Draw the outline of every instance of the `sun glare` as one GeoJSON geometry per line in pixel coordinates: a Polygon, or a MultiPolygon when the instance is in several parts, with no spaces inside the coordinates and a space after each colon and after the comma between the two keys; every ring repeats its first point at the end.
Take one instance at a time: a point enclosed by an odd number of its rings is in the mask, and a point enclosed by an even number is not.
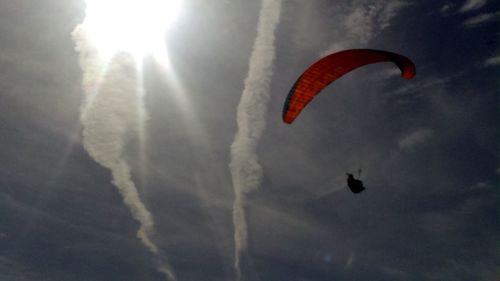
{"type": "Polygon", "coordinates": [[[180,0],[86,0],[86,16],[84,24],[89,34],[101,53],[105,56],[109,56],[120,51],[128,52],[136,56],[143,57],[146,53],[150,53],[156,56],[166,56],[166,53],[162,54],[159,50],[165,50],[164,36],[169,26],[175,19],[178,15],[180,6],[180,0]]]}

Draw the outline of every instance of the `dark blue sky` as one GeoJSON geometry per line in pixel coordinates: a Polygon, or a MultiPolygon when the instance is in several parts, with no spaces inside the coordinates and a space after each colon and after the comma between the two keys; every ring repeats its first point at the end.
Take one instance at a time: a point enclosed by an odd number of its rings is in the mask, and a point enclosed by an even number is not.
{"type": "MultiPolygon", "coordinates": [[[[437,1],[367,0],[343,1],[289,1],[283,1],[275,36],[275,56],[264,130],[255,150],[264,175],[258,189],[247,194],[245,207],[248,229],[248,249],[241,254],[242,280],[288,280],[307,281],[342,280],[493,280],[499,276],[499,113],[499,2],[492,0],[437,1]],[[292,126],[280,121],[284,100],[295,79],[321,55],[348,48],[385,49],[403,54],[416,62],[417,76],[409,81],[401,79],[391,64],[375,64],[350,73],[325,89],[302,113],[292,126]],[[356,196],[345,185],[345,173],[361,169],[366,191],[356,196]]],[[[165,280],[157,270],[157,259],[167,259],[178,280],[236,280],[234,268],[233,184],[229,167],[231,146],[237,130],[236,115],[256,35],[260,1],[215,1],[183,0],[182,13],[165,36],[172,67],[183,88],[176,88],[151,58],[146,60],[143,71],[145,93],[147,166],[141,166],[139,140],[127,135],[123,158],[127,162],[141,199],[156,221],[152,238],[160,250],[155,256],[135,236],[140,224],[134,219],[112,181],[110,171],[95,162],[82,145],[81,111],[86,98],[81,87],[82,75],[71,32],[84,18],[84,1],[0,1],[0,154],[3,160],[0,170],[0,279],[17,281],[52,280],[165,280]]]]}

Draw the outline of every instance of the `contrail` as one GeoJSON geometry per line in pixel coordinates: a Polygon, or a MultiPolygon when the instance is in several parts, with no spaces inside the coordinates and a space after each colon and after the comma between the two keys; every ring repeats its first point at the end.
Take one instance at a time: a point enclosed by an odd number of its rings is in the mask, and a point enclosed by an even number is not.
{"type": "Polygon", "coordinates": [[[247,247],[247,226],[245,214],[245,194],[257,188],[262,180],[262,168],[258,162],[256,147],[264,129],[268,101],[270,96],[270,83],[273,72],[273,63],[275,56],[274,33],[279,20],[281,7],[281,0],[262,0],[257,29],[257,33],[250,59],[248,73],[244,83],[244,87],[240,102],[237,109],[237,121],[238,129],[231,147],[231,160],[229,165],[231,173],[235,197],[233,209],[233,216],[235,248],[235,269],[238,279],[241,279],[240,256],[247,247]]]}
{"type": "Polygon", "coordinates": [[[86,96],[85,104],[82,109],[81,120],[83,127],[83,145],[89,154],[96,162],[110,170],[112,174],[112,183],[116,186],[131,214],[140,224],[137,236],[150,252],[155,255],[158,270],[169,280],[176,280],[175,276],[169,265],[159,252],[158,247],[152,239],[154,232],[154,222],[153,217],[141,200],[136,186],[131,177],[130,167],[122,155],[125,147],[127,138],[133,134],[140,133],[143,127],[145,110],[142,97],[143,93],[142,84],[136,69],[136,63],[132,55],[124,52],[117,54],[107,61],[100,58],[96,47],[89,38],[84,24],[80,24],[72,33],[73,39],[78,52],[83,75],[82,85],[86,96]]]}

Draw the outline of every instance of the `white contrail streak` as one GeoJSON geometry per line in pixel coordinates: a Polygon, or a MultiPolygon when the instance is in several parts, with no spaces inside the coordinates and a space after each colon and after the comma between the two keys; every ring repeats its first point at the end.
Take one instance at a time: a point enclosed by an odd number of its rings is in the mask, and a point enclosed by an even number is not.
{"type": "Polygon", "coordinates": [[[237,109],[237,121],[238,129],[231,147],[231,158],[230,167],[235,195],[233,214],[235,249],[235,269],[238,279],[241,279],[240,256],[247,247],[247,227],[245,213],[245,194],[257,188],[261,182],[262,174],[262,168],[258,162],[256,147],[264,129],[268,101],[270,96],[270,83],[273,72],[273,63],[275,56],[274,33],[279,20],[281,7],[281,0],[262,0],[256,37],[250,59],[248,73],[244,83],[244,87],[240,102],[237,109]]]}
{"type": "Polygon", "coordinates": [[[142,97],[142,85],[136,69],[136,63],[131,55],[127,53],[119,53],[107,62],[99,57],[97,49],[88,38],[84,23],[76,27],[72,34],[80,59],[80,63],[83,73],[83,86],[86,97],[85,105],[82,109],[81,120],[83,127],[83,144],[88,153],[96,162],[110,170],[112,174],[112,182],[118,189],[132,215],[140,224],[137,236],[150,252],[157,256],[157,269],[169,280],[176,280],[173,272],[161,256],[157,246],[152,239],[154,232],[154,222],[153,217],[141,200],[136,186],[131,177],[130,167],[122,155],[126,144],[127,137],[133,133],[138,133],[144,125],[143,116],[145,112],[142,97]]]}

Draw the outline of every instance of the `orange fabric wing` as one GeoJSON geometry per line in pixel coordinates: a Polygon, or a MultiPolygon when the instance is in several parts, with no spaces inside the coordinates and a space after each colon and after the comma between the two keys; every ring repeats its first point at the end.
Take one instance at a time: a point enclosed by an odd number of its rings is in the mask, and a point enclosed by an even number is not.
{"type": "Polygon", "coordinates": [[[309,67],[297,80],[290,91],[285,102],[283,113],[283,122],[290,124],[295,120],[302,110],[320,91],[345,74],[359,67],[369,64],[380,62],[393,62],[400,68],[402,75],[405,79],[412,79],[416,72],[415,66],[411,60],[401,55],[387,51],[364,49],[351,49],[338,52],[327,56],[319,60],[309,67]]]}

